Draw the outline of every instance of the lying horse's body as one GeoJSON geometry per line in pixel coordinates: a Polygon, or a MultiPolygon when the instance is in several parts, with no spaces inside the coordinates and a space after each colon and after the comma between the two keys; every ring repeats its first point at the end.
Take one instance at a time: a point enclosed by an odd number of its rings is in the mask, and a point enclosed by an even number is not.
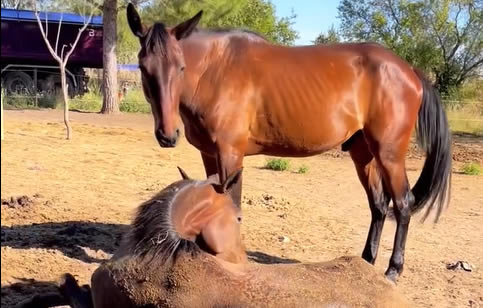
{"type": "MultiPolygon", "coordinates": [[[[392,198],[397,225],[392,257],[386,274],[394,280],[402,272],[406,238],[411,215],[425,207],[437,209],[437,218],[449,198],[451,166],[450,137],[447,120],[437,93],[428,80],[421,73],[390,51],[376,44],[358,43],[295,47],[285,47],[271,44],[257,34],[244,31],[219,31],[195,30],[202,12],[175,27],[167,28],[159,22],[147,29],[131,4],[128,8],[128,22],[133,32],[140,40],[139,64],[142,74],[144,94],[151,105],[155,123],[155,134],[161,147],[175,146],[179,136],[181,118],[189,142],[200,150],[208,176],[218,173],[221,181],[242,166],[244,156],[262,154],[285,156],[307,156],[317,154],[342,144],[344,150],[349,151],[361,182],[368,196],[372,219],[363,255],[368,262],[374,263],[389,203],[392,198]],[[416,122],[419,140],[427,156],[421,176],[411,191],[406,175],[405,158],[411,134],[416,122]]],[[[233,191],[235,202],[241,204],[241,182],[233,191]]]]}
{"type": "Polygon", "coordinates": [[[123,308],[158,307],[181,308],[247,307],[279,308],[312,307],[410,307],[406,301],[383,275],[360,257],[343,257],[326,263],[265,265],[259,264],[235,265],[222,261],[206,253],[179,252],[176,261],[170,265],[154,263],[148,265],[141,259],[132,256],[103,264],[94,274],[92,280],[95,308],[119,307],[123,308]]]}

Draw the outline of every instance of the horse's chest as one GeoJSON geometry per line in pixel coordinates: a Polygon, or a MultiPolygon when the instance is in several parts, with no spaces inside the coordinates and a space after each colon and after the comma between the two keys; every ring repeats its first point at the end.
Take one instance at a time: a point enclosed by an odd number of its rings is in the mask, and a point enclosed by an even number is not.
{"type": "Polygon", "coordinates": [[[214,153],[216,148],[211,136],[208,130],[205,126],[202,120],[196,117],[182,114],[182,118],[184,125],[185,136],[189,143],[195,147],[202,152],[209,154],[214,153]]]}

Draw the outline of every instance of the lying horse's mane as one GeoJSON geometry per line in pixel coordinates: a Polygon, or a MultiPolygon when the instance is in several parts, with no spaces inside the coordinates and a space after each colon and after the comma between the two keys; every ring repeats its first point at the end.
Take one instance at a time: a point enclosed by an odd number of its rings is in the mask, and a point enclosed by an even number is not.
{"type": "Polygon", "coordinates": [[[168,186],[152,198],[139,206],[136,216],[126,237],[127,244],[134,253],[139,256],[144,257],[148,256],[158,261],[163,262],[175,261],[180,252],[195,254],[201,251],[196,243],[181,237],[173,227],[171,219],[172,208],[174,204],[174,200],[179,192],[185,188],[195,183],[195,180],[181,180],[168,186]]]}

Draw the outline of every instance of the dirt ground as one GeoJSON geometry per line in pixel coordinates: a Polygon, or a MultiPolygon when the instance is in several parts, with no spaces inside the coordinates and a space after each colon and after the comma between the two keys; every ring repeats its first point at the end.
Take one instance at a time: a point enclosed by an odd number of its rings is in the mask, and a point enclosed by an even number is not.
{"type": "MultiPolygon", "coordinates": [[[[176,165],[182,166],[193,178],[204,178],[204,173],[199,153],[183,139],[178,147],[171,149],[160,149],[152,133],[152,119],[150,115],[123,115],[105,117],[95,114],[71,113],[74,132],[72,141],[65,141],[60,111],[5,111],[5,139],[1,145],[1,303],[2,307],[10,307],[32,294],[53,290],[55,281],[65,272],[73,273],[81,283],[88,283],[91,274],[102,260],[110,258],[137,205],[179,177],[176,165]]],[[[365,194],[358,180],[351,161],[345,154],[335,150],[321,155],[300,159],[290,159],[292,171],[278,172],[263,169],[267,156],[248,157],[245,161],[243,192],[243,231],[245,243],[253,260],[264,263],[329,260],[344,255],[360,255],[367,235],[370,216],[365,194]],[[306,175],[295,172],[302,164],[309,167],[306,175]]],[[[454,154],[452,202],[437,225],[427,220],[423,225],[417,217],[412,220],[407,244],[405,270],[396,287],[418,307],[483,307],[483,176],[468,176],[459,172],[462,164],[468,161],[483,161],[483,140],[470,136],[456,136],[454,154]],[[472,265],[474,271],[448,270],[446,264],[464,260],[472,265]]],[[[388,264],[395,230],[394,222],[387,220],[376,266],[382,273],[388,264]]],[[[418,152],[412,149],[407,163],[410,182],[414,184],[420,172],[422,161],[418,152]]]]}

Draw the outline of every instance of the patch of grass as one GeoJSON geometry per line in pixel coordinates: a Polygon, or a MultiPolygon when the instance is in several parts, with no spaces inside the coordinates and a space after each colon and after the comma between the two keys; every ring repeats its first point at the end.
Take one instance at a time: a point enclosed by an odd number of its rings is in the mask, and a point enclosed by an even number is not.
{"type": "Polygon", "coordinates": [[[302,174],[303,174],[307,173],[309,169],[308,166],[304,165],[302,165],[298,168],[297,173],[302,174]]]}
{"type": "Polygon", "coordinates": [[[472,134],[473,135],[483,135],[483,102],[462,102],[462,103],[446,109],[447,114],[451,131],[455,132],[472,134]]]}
{"type": "MultiPolygon", "coordinates": [[[[102,106],[102,95],[101,95],[95,91],[92,91],[87,93],[80,97],[76,97],[72,99],[69,100],[69,109],[72,110],[77,110],[94,112],[98,112],[101,110],[102,106]]],[[[58,105],[61,106],[61,104],[58,105]]]]}
{"type": "Polygon", "coordinates": [[[35,99],[32,97],[26,96],[22,96],[4,95],[2,99],[4,106],[5,109],[31,109],[35,108],[35,99]]]}
{"type": "MultiPolygon", "coordinates": [[[[121,112],[136,113],[150,113],[151,111],[150,105],[145,100],[143,95],[142,90],[134,89],[135,90],[128,91],[128,93],[120,103],[119,107],[121,112]]],[[[103,99],[100,93],[96,91],[92,91],[87,93],[81,97],[77,97],[69,101],[71,110],[79,110],[84,111],[99,112],[102,107],[102,103],[103,99]]]]}
{"type": "Polygon", "coordinates": [[[150,104],[146,101],[142,89],[131,89],[127,94],[120,105],[120,109],[122,112],[145,113],[150,113],[151,109],[150,104]]]}
{"type": "Polygon", "coordinates": [[[482,171],[481,166],[477,163],[466,163],[462,168],[462,172],[467,175],[480,175],[482,171]]]}
{"type": "Polygon", "coordinates": [[[150,105],[146,102],[140,102],[142,103],[130,101],[123,101],[120,105],[120,111],[122,112],[137,113],[151,113],[151,109],[150,105]]]}
{"type": "Polygon", "coordinates": [[[49,96],[45,96],[38,99],[38,106],[39,108],[43,108],[56,109],[59,104],[59,100],[54,96],[50,95],[49,96]]]}
{"type": "Polygon", "coordinates": [[[288,159],[279,158],[275,159],[268,159],[264,168],[276,171],[284,171],[288,170],[290,164],[288,159]]]}

